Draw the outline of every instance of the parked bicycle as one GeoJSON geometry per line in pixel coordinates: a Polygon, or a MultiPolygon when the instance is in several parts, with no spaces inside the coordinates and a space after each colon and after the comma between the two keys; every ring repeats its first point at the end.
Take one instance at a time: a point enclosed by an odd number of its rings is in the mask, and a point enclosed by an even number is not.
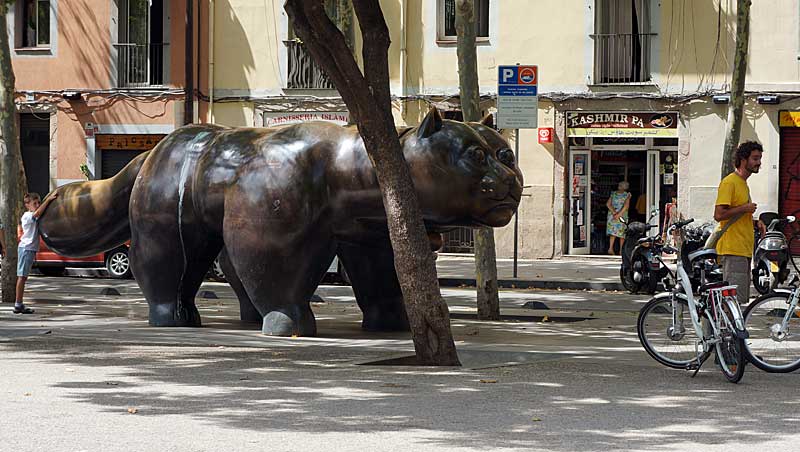
{"type": "MultiPolygon", "coordinates": [[[[742,379],[746,364],[744,339],[748,337],[744,320],[736,299],[736,288],[724,281],[707,283],[700,286],[696,298],[693,292],[691,280],[684,266],[686,262],[680,250],[667,246],[665,251],[677,253],[677,282],[671,291],[656,295],[640,311],[637,323],[637,333],[641,343],[649,355],[661,364],[674,368],[698,371],[712,353],[716,353],[720,368],[728,381],[736,383],[742,379]]],[[[673,224],[667,232],[679,231],[681,243],[684,236],[683,228],[692,223],[693,218],[673,224]]]]}
{"type": "Polygon", "coordinates": [[[785,373],[800,369],[800,309],[798,305],[800,298],[800,287],[796,273],[790,284],[795,286],[791,289],[777,289],[758,298],[749,304],[744,313],[745,326],[751,335],[745,342],[745,352],[747,357],[756,367],[769,372],[785,373]]]}

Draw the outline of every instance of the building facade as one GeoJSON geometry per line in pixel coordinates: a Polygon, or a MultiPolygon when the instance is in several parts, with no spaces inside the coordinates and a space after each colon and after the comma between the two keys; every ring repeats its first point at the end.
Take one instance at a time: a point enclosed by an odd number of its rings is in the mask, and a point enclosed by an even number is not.
{"type": "MultiPolygon", "coordinates": [[[[709,221],[720,176],[735,39],[736,1],[705,2],[668,0],[475,0],[479,75],[483,113],[496,113],[498,65],[535,64],[539,71],[538,129],[503,130],[518,154],[526,185],[518,216],[518,254],[524,258],[550,258],[568,254],[605,254],[607,249],[605,201],[620,180],[630,183],[632,217],[664,223],[665,204],[675,201],[681,215],[709,221]],[[539,132],[549,134],[550,140],[539,140],[539,132]]],[[[49,188],[82,177],[81,164],[90,177],[102,177],[183,122],[186,67],[193,69],[195,121],[255,127],[315,120],[349,123],[349,114],[333,85],[305,51],[280,3],[255,0],[194,0],[194,57],[187,66],[184,21],[187,0],[19,0],[8,21],[12,34],[26,168],[32,182],[49,188]],[[35,14],[36,8],[45,8],[50,14],[35,14]]],[[[798,212],[800,205],[797,183],[800,177],[800,0],[753,2],[742,140],[758,139],[766,148],[762,171],[748,180],[760,211],[798,212]]],[[[390,79],[397,125],[417,125],[432,104],[454,119],[460,119],[455,31],[455,0],[404,0],[380,2],[391,34],[390,79]]],[[[329,14],[342,31],[358,59],[363,40],[348,0],[325,0],[329,14]]],[[[496,230],[499,257],[510,257],[514,251],[514,224],[496,230]]],[[[460,229],[448,235],[447,250],[471,251],[471,232],[460,229]]]]}
{"type": "MultiPolygon", "coordinates": [[[[519,212],[519,256],[529,258],[547,258],[570,254],[606,254],[609,245],[605,232],[607,197],[622,179],[630,183],[632,217],[664,224],[664,206],[674,200],[681,215],[710,221],[720,175],[735,40],[736,2],[682,2],[670,0],[546,0],[532,3],[524,0],[476,0],[479,78],[484,112],[494,113],[498,65],[535,64],[539,69],[539,127],[552,134],[552,142],[539,143],[539,130],[504,131],[513,145],[519,140],[519,163],[526,177],[526,189],[519,212]]],[[[324,112],[345,122],[346,109],[292,34],[290,22],[280,5],[241,0],[215,0],[214,44],[213,85],[219,99],[212,119],[221,123],[254,126],[317,118],[324,112]]],[[[756,139],[766,147],[762,171],[749,180],[759,211],[796,212],[800,206],[800,195],[792,188],[800,174],[800,154],[797,143],[800,36],[800,1],[777,0],[768,4],[754,3],[751,12],[751,32],[742,140],[756,139]]],[[[397,124],[415,125],[431,104],[443,109],[448,117],[459,118],[457,57],[455,43],[454,0],[407,0],[381,3],[391,33],[390,72],[397,124]]],[[[513,227],[496,230],[499,257],[513,255],[513,227]]],[[[456,231],[448,244],[454,250],[470,251],[470,238],[466,232],[456,231]]],[[[362,37],[352,30],[354,54],[358,55],[362,37]]]]}
{"type": "Polygon", "coordinates": [[[28,182],[28,190],[45,194],[56,187],[71,181],[110,177],[138,154],[152,148],[160,139],[183,123],[184,99],[184,0],[17,0],[7,18],[16,83],[16,102],[20,120],[21,149],[28,182]]]}

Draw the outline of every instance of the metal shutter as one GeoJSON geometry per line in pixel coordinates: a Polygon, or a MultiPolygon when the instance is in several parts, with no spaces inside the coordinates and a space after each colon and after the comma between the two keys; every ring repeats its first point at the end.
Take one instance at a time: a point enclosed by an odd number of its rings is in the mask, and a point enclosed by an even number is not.
{"type": "Polygon", "coordinates": [[[137,150],[102,150],[101,160],[102,158],[101,178],[106,179],[114,176],[128,164],[132,160],[141,153],[147,151],[137,150]]]}
{"type": "MultiPolygon", "coordinates": [[[[780,146],[779,197],[779,213],[784,216],[789,215],[793,215],[800,219],[800,128],[781,128],[780,133],[781,137],[780,146]]],[[[800,237],[792,241],[792,253],[796,255],[800,255],[800,237]]],[[[792,231],[796,231],[798,227],[790,225],[792,231]]]]}

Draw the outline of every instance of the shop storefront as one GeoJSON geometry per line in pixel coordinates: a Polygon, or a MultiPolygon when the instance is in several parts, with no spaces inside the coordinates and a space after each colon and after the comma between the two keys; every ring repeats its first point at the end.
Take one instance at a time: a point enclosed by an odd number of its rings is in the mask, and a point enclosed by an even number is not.
{"type": "MultiPolygon", "coordinates": [[[[793,215],[800,218],[800,111],[779,111],[780,139],[779,182],[778,203],[779,213],[783,216],[793,215]]],[[[792,244],[792,253],[800,256],[800,241],[794,240],[792,244]]]]}
{"type": "MultiPolygon", "coordinates": [[[[594,112],[576,111],[567,113],[567,128],[569,152],[568,223],[568,254],[608,254],[609,241],[606,231],[608,210],[605,204],[621,182],[628,182],[630,219],[664,225],[664,205],[677,197],[678,172],[678,112],[594,112]]],[[[618,244],[614,252],[619,253],[618,244]]]]}
{"type": "Polygon", "coordinates": [[[151,150],[167,135],[163,134],[99,134],[95,136],[95,145],[100,153],[100,167],[99,178],[104,179],[112,177],[122,169],[132,160],[141,153],[151,150]]]}

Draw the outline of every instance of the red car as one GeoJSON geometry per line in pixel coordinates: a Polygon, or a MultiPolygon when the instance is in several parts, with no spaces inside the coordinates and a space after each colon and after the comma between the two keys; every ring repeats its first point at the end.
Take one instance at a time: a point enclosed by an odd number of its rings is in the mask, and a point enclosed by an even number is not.
{"type": "Polygon", "coordinates": [[[46,276],[62,276],[66,267],[77,268],[98,268],[105,269],[111,277],[120,279],[132,277],[130,262],[128,254],[129,246],[129,242],[107,252],[83,258],[76,258],[63,256],[49,249],[41,238],[40,241],[40,248],[36,255],[33,266],[46,276]]]}
{"type": "MultiPolygon", "coordinates": [[[[120,279],[132,277],[130,262],[128,254],[130,242],[124,244],[107,252],[87,257],[77,258],[63,256],[49,249],[40,237],[40,247],[32,267],[37,268],[44,276],[63,276],[66,268],[94,268],[105,269],[111,277],[120,279]]],[[[18,227],[18,238],[22,236],[22,228],[18,227]]]]}

